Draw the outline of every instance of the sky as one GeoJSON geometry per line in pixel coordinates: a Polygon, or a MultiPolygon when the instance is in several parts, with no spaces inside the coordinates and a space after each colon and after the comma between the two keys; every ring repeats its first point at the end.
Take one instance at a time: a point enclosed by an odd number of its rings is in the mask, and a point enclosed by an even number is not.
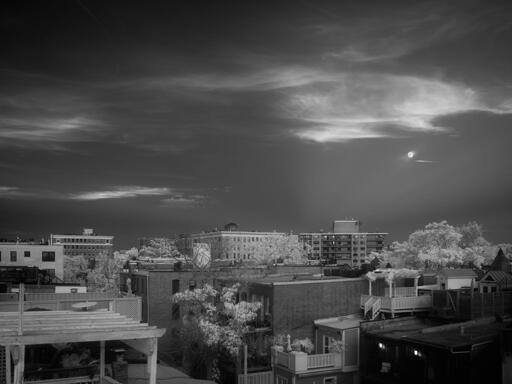
{"type": "Polygon", "coordinates": [[[512,242],[512,5],[511,1],[231,1],[198,1],[174,2],[64,0],[44,1],[2,1],[0,12],[0,238],[40,238],[51,233],[73,233],[92,226],[100,234],[114,235],[116,249],[137,245],[137,237],[157,237],[219,228],[227,222],[236,222],[243,230],[316,231],[329,230],[333,219],[358,218],[364,231],[390,232],[389,240],[405,240],[408,234],[430,222],[445,220],[456,226],[473,220],[483,224],[486,238],[493,242],[512,242]]]}

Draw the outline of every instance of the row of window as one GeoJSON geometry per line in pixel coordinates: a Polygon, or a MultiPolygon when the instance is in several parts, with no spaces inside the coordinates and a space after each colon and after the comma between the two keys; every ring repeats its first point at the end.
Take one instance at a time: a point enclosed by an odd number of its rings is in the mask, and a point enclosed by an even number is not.
{"type": "Polygon", "coordinates": [[[107,239],[94,239],[74,238],[67,238],[63,239],[55,239],[55,242],[58,243],[98,243],[111,244],[111,240],[107,239]]]}
{"type": "MultiPolygon", "coordinates": [[[[55,262],[55,252],[53,251],[42,251],[42,261],[45,262],[55,262]]],[[[18,260],[18,252],[16,251],[10,251],[9,256],[10,254],[10,262],[17,262],[18,260]]],[[[31,252],[29,251],[25,251],[23,252],[24,258],[30,258],[31,256],[31,252]]],[[[2,254],[0,251],[0,262],[2,259],[2,254]]]]}

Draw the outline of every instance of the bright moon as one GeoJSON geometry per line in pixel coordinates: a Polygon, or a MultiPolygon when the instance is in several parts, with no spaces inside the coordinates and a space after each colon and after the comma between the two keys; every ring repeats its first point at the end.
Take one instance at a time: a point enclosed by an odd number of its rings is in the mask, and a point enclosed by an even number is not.
{"type": "Polygon", "coordinates": [[[407,153],[408,158],[412,159],[414,157],[415,153],[416,152],[411,151],[407,153]]]}

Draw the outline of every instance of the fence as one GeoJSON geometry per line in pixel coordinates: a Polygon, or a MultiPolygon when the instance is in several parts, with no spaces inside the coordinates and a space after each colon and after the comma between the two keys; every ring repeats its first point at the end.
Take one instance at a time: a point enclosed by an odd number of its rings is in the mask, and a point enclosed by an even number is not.
{"type": "Polygon", "coordinates": [[[307,369],[311,369],[329,367],[334,366],[335,364],[335,355],[331,353],[327,354],[324,354],[308,355],[307,369]]]}

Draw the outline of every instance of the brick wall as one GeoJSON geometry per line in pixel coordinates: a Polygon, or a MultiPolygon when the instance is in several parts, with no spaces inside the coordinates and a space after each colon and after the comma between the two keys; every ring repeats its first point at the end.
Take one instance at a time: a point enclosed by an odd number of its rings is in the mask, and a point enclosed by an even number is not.
{"type": "Polygon", "coordinates": [[[272,303],[273,331],[275,335],[282,333],[289,334],[294,338],[302,338],[307,337],[314,341],[314,332],[313,321],[317,319],[346,315],[360,312],[360,294],[368,294],[368,282],[364,279],[343,279],[338,280],[299,284],[279,285],[274,285],[272,303]]]}

